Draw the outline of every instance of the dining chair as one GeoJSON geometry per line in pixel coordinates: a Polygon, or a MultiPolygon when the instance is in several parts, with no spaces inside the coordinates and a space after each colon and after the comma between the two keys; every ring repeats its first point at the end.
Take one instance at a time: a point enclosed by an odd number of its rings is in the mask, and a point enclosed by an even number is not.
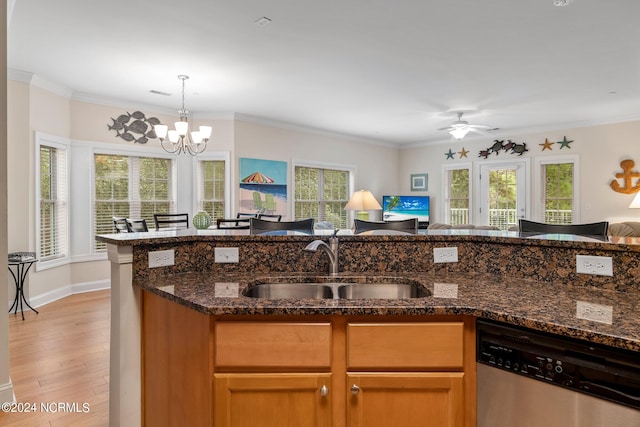
{"type": "Polygon", "coordinates": [[[145,219],[134,219],[126,218],[126,224],[128,232],[149,232],[148,227],[145,219]]]}
{"type": "Polygon", "coordinates": [[[126,222],[126,218],[113,216],[112,218],[114,226],[116,230],[116,233],[127,232],[128,232],[127,224],[126,222]]]}
{"type": "Polygon", "coordinates": [[[274,231],[284,230],[287,231],[297,231],[312,234],[315,220],[313,218],[291,221],[280,221],[266,220],[259,218],[250,218],[250,234],[259,234],[274,231]]]}
{"type": "Polygon", "coordinates": [[[260,215],[257,213],[249,213],[239,212],[238,214],[237,212],[236,218],[241,219],[239,218],[244,218],[248,220],[248,218],[254,217],[258,217],[260,215]]]}
{"type": "Polygon", "coordinates": [[[216,218],[216,229],[249,229],[249,218],[216,218]]]}
{"type": "Polygon", "coordinates": [[[552,224],[536,222],[523,219],[519,219],[519,232],[530,232],[541,234],[566,234],[590,236],[607,236],[607,232],[609,223],[607,221],[584,224],[552,224]]]}
{"type": "Polygon", "coordinates": [[[358,219],[354,220],[355,233],[357,234],[362,232],[374,230],[390,230],[401,231],[409,233],[416,234],[418,230],[418,218],[411,218],[406,220],[384,221],[370,221],[358,219]]]}
{"type": "Polygon", "coordinates": [[[261,219],[264,219],[279,222],[277,221],[281,221],[282,215],[272,214],[259,214],[257,217],[261,219]]]}
{"type": "Polygon", "coordinates": [[[154,216],[155,229],[158,231],[164,229],[168,229],[189,228],[189,217],[187,213],[179,214],[160,214],[156,213],[154,216]]]}

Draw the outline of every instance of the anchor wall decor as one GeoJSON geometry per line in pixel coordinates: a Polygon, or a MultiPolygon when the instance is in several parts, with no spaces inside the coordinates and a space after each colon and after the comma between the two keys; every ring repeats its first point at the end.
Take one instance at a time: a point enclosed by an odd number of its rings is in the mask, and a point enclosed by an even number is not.
{"type": "Polygon", "coordinates": [[[640,191],[640,172],[633,170],[635,163],[632,159],[626,159],[620,162],[620,166],[624,172],[615,174],[616,179],[611,181],[610,186],[613,190],[620,193],[629,194],[635,193],[640,191]],[[618,179],[623,179],[624,184],[621,186],[617,180],[618,179]],[[634,178],[636,181],[635,186],[633,182],[634,178]]]}

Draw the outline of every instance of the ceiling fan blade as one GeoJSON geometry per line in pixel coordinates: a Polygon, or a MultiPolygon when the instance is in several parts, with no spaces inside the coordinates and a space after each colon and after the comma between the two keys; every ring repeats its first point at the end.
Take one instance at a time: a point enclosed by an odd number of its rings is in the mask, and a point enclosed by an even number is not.
{"type": "Polygon", "coordinates": [[[476,127],[471,127],[470,131],[484,136],[492,137],[496,136],[492,133],[488,131],[492,129],[493,128],[485,129],[480,129],[476,127]]]}

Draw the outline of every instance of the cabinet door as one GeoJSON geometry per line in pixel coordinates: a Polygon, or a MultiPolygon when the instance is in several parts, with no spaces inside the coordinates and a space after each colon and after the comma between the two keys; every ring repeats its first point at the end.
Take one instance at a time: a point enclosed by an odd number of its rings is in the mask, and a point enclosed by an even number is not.
{"type": "Polygon", "coordinates": [[[387,427],[392,426],[415,427],[461,427],[464,423],[463,373],[436,373],[347,373],[347,427],[387,427]]]}
{"type": "Polygon", "coordinates": [[[302,374],[288,373],[286,374],[214,374],[214,418],[216,427],[329,427],[331,423],[331,398],[328,389],[331,385],[331,374],[302,374]]]}

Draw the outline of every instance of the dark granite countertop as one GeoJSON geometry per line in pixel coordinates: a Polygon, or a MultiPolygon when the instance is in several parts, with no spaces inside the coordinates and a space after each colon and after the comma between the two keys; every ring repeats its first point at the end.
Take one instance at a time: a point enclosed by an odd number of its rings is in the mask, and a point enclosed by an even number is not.
{"type": "MultiPolygon", "coordinates": [[[[530,246],[567,247],[585,249],[597,249],[611,251],[625,251],[640,252],[640,238],[622,237],[615,237],[611,236],[598,238],[564,234],[540,234],[484,230],[421,230],[416,235],[390,233],[385,230],[380,232],[372,231],[355,235],[351,230],[339,230],[338,237],[347,241],[351,240],[364,241],[397,240],[442,242],[461,241],[508,244],[530,246]]],[[[152,244],[196,242],[213,240],[222,241],[226,240],[239,242],[266,239],[273,241],[287,241],[298,240],[305,241],[309,239],[309,234],[296,232],[272,232],[259,235],[250,235],[248,230],[185,229],[170,231],[153,231],[141,233],[121,233],[100,235],[96,236],[96,240],[118,246],[143,246],[152,244]]],[[[330,238],[332,230],[316,230],[312,235],[317,238],[330,238]]]]}
{"type": "Polygon", "coordinates": [[[210,273],[186,273],[151,279],[134,281],[134,285],[203,313],[218,316],[259,315],[269,316],[282,315],[417,315],[465,315],[492,319],[561,335],[640,352],[640,317],[637,310],[640,305],[640,295],[636,292],[623,292],[591,286],[556,285],[528,280],[477,274],[434,274],[430,273],[384,274],[354,274],[342,273],[336,277],[294,273],[254,275],[249,279],[246,275],[214,275],[210,273]],[[258,299],[243,296],[243,292],[248,286],[266,282],[353,281],[374,284],[390,279],[415,283],[430,291],[432,296],[405,300],[276,299],[258,299]],[[613,307],[611,324],[578,319],[576,314],[578,301],[613,307]],[[434,287],[442,284],[457,286],[457,298],[442,298],[433,296],[434,287]]]}

